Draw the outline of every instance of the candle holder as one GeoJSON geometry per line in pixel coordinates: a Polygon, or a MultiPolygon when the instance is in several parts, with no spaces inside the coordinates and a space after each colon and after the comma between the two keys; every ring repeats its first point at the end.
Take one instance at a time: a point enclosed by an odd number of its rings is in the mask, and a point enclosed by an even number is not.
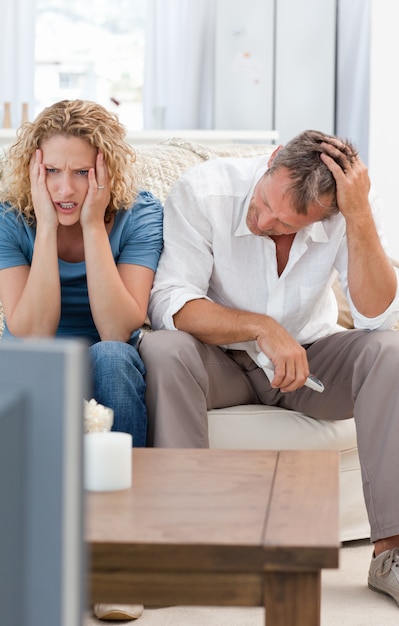
{"type": "Polygon", "coordinates": [[[107,491],[122,490],[130,488],[132,484],[132,437],[130,434],[118,432],[96,432],[84,434],[84,483],[85,489],[92,491],[107,491]]]}
{"type": "Polygon", "coordinates": [[[113,410],[102,405],[92,399],[84,402],[84,483],[85,489],[93,491],[108,491],[128,489],[132,483],[132,435],[119,432],[110,432],[113,422],[113,410]]]}

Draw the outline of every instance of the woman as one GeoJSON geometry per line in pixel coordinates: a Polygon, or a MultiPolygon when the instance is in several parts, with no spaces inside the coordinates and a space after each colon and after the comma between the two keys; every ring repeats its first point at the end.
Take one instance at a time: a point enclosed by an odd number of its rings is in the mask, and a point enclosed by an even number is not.
{"type": "Polygon", "coordinates": [[[9,148],[0,196],[0,294],[5,316],[4,337],[68,337],[83,338],[89,342],[93,379],[93,395],[96,401],[114,409],[114,430],[132,433],[134,446],[146,446],[146,422],[144,366],[136,349],[140,327],[146,318],[149,295],[162,246],[162,205],[149,191],[138,191],[134,173],[134,152],[124,139],[125,131],[115,115],[93,102],[64,100],[48,107],[32,122],[24,123],[19,130],[16,142],[9,148]]]}

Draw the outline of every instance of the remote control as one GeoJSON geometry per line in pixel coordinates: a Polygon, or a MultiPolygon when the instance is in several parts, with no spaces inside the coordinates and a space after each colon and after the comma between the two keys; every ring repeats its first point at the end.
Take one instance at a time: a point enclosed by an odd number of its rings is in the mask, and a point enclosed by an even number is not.
{"type": "MultiPolygon", "coordinates": [[[[268,378],[271,383],[274,377],[274,372],[273,365],[269,358],[262,352],[259,352],[254,355],[256,363],[263,369],[268,378]]],[[[322,382],[315,376],[311,374],[308,377],[304,385],[320,393],[324,391],[324,386],[322,382]]]]}

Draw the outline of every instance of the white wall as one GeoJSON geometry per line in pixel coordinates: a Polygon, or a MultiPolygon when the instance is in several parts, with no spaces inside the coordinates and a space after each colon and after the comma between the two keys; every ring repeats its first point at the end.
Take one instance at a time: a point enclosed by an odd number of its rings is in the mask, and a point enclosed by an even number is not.
{"type": "Polygon", "coordinates": [[[398,191],[399,177],[399,91],[398,87],[399,67],[399,39],[398,35],[399,17],[399,0],[372,0],[371,19],[370,115],[369,150],[369,171],[372,183],[384,201],[385,209],[385,227],[391,256],[399,259],[399,195],[398,191]]]}

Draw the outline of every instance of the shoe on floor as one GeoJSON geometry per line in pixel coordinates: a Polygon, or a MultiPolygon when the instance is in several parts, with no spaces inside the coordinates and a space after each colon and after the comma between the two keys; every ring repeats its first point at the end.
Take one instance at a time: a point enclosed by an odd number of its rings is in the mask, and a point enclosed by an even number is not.
{"type": "Polygon", "coordinates": [[[373,557],[370,566],[368,578],[368,586],[372,589],[388,595],[394,599],[399,607],[399,547],[390,550],[385,551],[376,557],[373,557]]]}
{"type": "Polygon", "coordinates": [[[138,619],[143,613],[144,609],[143,605],[127,605],[105,604],[95,604],[93,608],[93,612],[96,618],[107,621],[118,621],[138,619]]]}

